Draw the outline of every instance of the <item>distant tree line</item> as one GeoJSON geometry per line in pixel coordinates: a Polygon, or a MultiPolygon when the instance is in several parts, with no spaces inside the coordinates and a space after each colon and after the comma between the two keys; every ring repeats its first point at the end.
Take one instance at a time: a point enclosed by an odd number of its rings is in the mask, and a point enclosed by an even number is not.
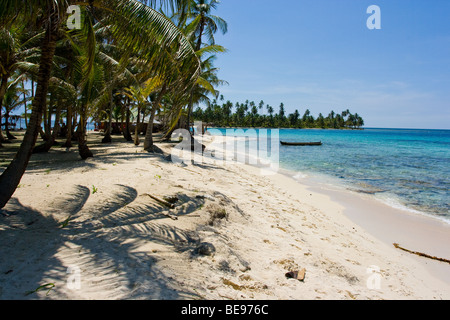
{"type": "Polygon", "coordinates": [[[312,128],[335,129],[359,129],[364,126],[364,121],[362,117],[356,113],[354,114],[347,109],[339,113],[332,111],[326,116],[321,113],[315,118],[307,108],[303,115],[296,109],[292,114],[286,114],[285,108],[282,102],[277,111],[271,106],[261,101],[257,104],[253,101],[246,100],[245,103],[233,103],[229,100],[225,102],[223,96],[220,96],[221,106],[216,99],[212,100],[205,109],[198,107],[193,113],[194,120],[204,122],[219,127],[253,127],[276,128],[312,128]]]}

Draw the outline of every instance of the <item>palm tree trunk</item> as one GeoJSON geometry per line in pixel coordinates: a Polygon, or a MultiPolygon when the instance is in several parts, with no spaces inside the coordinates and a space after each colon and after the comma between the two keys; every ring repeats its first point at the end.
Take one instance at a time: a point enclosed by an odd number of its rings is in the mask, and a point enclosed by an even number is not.
{"type": "Polygon", "coordinates": [[[3,135],[1,126],[2,120],[2,111],[1,113],[2,100],[4,99],[0,98],[0,144],[6,140],[3,135]]]}
{"type": "Polygon", "coordinates": [[[73,146],[72,143],[72,105],[69,105],[67,108],[67,131],[66,142],[61,146],[66,148],[70,148],[73,146]]]}
{"type": "Polygon", "coordinates": [[[47,110],[48,112],[47,108],[44,108],[43,113],[43,122],[42,120],[43,126],[43,130],[41,125],[40,133],[41,137],[44,141],[47,141],[47,110]]]}
{"type": "Polygon", "coordinates": [[[22,80],[22,86],[24,90],[23,92],[24,104],[24,111],[25,121],[25,125],[27,125],[27,106],[26,99],[25,86],[25,82],[26,81],[22,80]]]}
{"type": "MultiPolygon", "coordinates": [[[[4,136],[2,132],[1,126],[2,116],[1,111],[3,100],[3,98],[6,92],[7,87],[7,83],[8,79],[9,78],[7,74],[3,74],[1,79],[0,88],[0,143],[2,142],[6,142],[7,140],[4,136]]],[[[7,123],[5,120],[5,128],[7,127],[7,123]]]]}
{"type": "MultiPolygon", "coordinates": [[[[133,140],[130,132],[130,112],[131,114],[130,108],[128,103],[126,106],[126,111],[125,128],[123,134],[126,141],[131,141],[133,140]]],[[[129,104],[129,101],[128,102],[129,104]]]]}
{"type": "Polygon", "coordinates": [[[145,137],[144,146],[144,150],[149,151],[153,151],[153,126],[154,128],[153,124],[156,113],[156,107],[155,105],[152,109],[145,137]]]}
{"type": "Polygon", "coordinates": [[[86,132],[87,119],[86,118],[86,106],[83,106],[81,111],[80,114],[80,118],[77,132],[78,138],[78,144],[79,154],[83,160],[85,160],[91,157],[93,157],[93,153],[92,153],[87,145],[86,132]]]}
{"type": "Polygon", "coordinates": [[[111,143],[112,141],[111,133],[112,131],[112,98],[109,105],[108,120],[107,129],[106,129],[104,138],[102,139],[102,143],[111,143]]]}
{"type": "Polygon", "coordinates": [[[2,117],[1,114],[1,98],[0,101],[0,147],[1,149],[3,147],[2,142],[6,139],[3,136],[1,128],[2,117]]]}
{"type": "Polygon", "coordinates": [[[166,92],[166,84],[164,84],[163,87],[160,92],[155,101],[153,102],[152,107],[151,113],[145,137],[144,146],[144,150],[149,151],[153,151],[153,125],[156,113],[156,112],[163,97],[166,92]]]}
{"type": "MultiPolygon", "coordinates": [[[[32,101],[34,100],[35,94],[35,86],[34,81],[32,76],[31,81],[31,91],[32,101]]],[[[28,128],[28,124],[27,122],[27,126],[28,128]]]]}
{"type": "MultiPolygon", "coordinates": [[[[191,133],[192,136],[190,125],[190,120],[193,107],[194,89],[193,87],[191,90],[190,97],[190,99],[188,107],[187,121],[187,125],[186,129],[191,133]]],[[[201,49],[202,41],[202,37],[204,30],[204,19],[202,18],[200,22],[200,29],[199,36],[197,41],[195,50],[196,52],[200,50],[201,49]]]]}
{"type": "Polygon", "coordinates": [[[50,94],[50,100],[48,108],[48,112],[47,123],[45,127],[45,132],[48,139],[50,139],[51,133],[52,124],[51,126],[52,115],[53,103],[54,103],[53,94],[50,94]]]}
{"type": "MultiPolygon", "coordinates": [[[[168,130],[164,135],[162,139],[162,141],[166,141],[166,142],[171,140],[171,137],[174,131],[179,128],[181,127],[181,117],[182,119],[181,112],[182,114],[181,110],[178,115],[176,117],[176,123],[172,122],[173,123],[172,127],[168,129],[168,130]]],[[[174,121],[173,119],[172,121],[174,121]]]]}
{"type": "Polygon", "coordinates": [[[33,153],[39,153],[48,152],[55,143],[57,135],[58,135],[60,128],[60,122],[61,106],[58,105],[56,109],[55,116],[55,124],[53,130],[53,132],[49,135],[49,139],[42,144],[34,148],[33,153]]]}
{"type": "Polygon", "coordinates": [[[9,127],[8,122],[9,124],[9,112],[10,112],[9,108],[6,108],[5,117],[5,129],[6,135],[8,140],[13,140],[18,139],[10,133],[9,127]]]}
{"type": "Polygon", "coordinates": [[[120,127],[120,131],[125,138],[125,129],[124,125],[125,121],[125,113],[124,111],[126,106],[124,105],[123,104],[121,108],[120,127]]]}
{"type": "Polygon", "coordinates": [[[202,42],[202,38],[204,30],[205,24],[204,19],[202,16],[200,23],[200,27],[199,36],[196,45],[195,51],[196,51],[200,50],[202,42]]]}
{"type": "Polygon", "coordinates": [[[56,9],[54,7],[51,11],[46,34],[41,47],[41,53],[39,70],[38,75],[38,82],[36,90],[35,98],[32,105],[32,111],[29,123],[21,145],[14,158],[0,177],[0,209],[5,206],[14,193],[26,169],[36,142],[42,118],[42,114],[45,109],[50,76],[51,76],[52,62],[55,51],[57,38],[58,20],[56,9]]]}
{"type": "Polygon", "coordinates": [[[44,128],[44,134],[40,133],[43,138],[43,140],[47,142],[49,139],[50,141],[51,131],[51,124],[52,112],[53,100],[53,96],[54,95],[50,94],[49,102],[47,110],[44,110],[44,115],[43,113],[44,121],[43,120],[44,128]]]}
{"type": "Polygon", "coordinates": [[[77,136],[77,132],[75,132],[75,128],[77,127],[77,112],[72,109],[73,113],[72,118],[72,124],[71,137],[71,141],[78,141],[77,136]]]}
{"type": "Polygon", "coordinates": [[[140,106],[138,106],[137,123],[136,121],[135,134],[134,143],[137,147],[140,143],[139,138],[139,132],[140,118],[140,114],[141,110],[140,106]]]}
{"type": "Polygon", "coordinates": [[[191,115],[193,107],[193,98],[194,93],[192,88],[190,95],[190,99],[188,107],[187,118],[186,128],[192,135],[191,131],[191,127],[190,125],[191,119],[191,115]]]}
{"type": "Polygon", "coordinates": [[[46,141],[46,136],[44,130],[43,130],[41,125],[40,124],[38,130],[40,135],[42,139],[42,140],[46,141]]]}
{"type": "Polygon", "coordinates": [[[0,148],[2,148],[3,147],[2,142],[4,142],[6,140],[3,135],[2,132],[1,126],[2,120],[1,110],[2,102],[3,99],[0,96],[0,148]]]}

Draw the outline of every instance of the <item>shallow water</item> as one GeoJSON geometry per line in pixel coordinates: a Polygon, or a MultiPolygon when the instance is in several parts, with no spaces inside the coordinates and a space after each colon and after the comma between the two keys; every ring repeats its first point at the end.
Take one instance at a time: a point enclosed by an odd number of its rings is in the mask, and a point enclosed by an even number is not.
{"type": "MultiPolygon", "coordinates": [[[[450,222],[450,130],[387,129],[344,130],[290,129],[280,129],[279,134],[281,141],[303,142],[322,141],[323,146],[279,146],[279,159],[281,168],[291,171],[296,172],[299,177],[311,177],[320,181],[339,185],[345,188],[371,195],[392,206],[405,208],[414,211],[429,214],[450,222]]],[[[225,133],[225,128],[219,131],[225,133]]]]}

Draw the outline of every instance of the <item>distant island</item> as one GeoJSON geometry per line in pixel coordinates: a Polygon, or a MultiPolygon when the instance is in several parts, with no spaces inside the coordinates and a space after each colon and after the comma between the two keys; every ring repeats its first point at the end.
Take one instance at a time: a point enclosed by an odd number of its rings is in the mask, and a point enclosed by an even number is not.
{"type": "Polygon", "coordinates": [[[217,127],[253,127],[276,128],[295,128],[299,129],[304,128],[339,129],[361,129],[364,125],[364,119],[357,113],[352,113],[347,109],[339,113],[332,111],[326,116],[321,113],[315,118],[307,108],[302,116],[297,109],[292,113],[286,115],[284,104],[281,102],[277,114],[271,105],[265,104],[262,100],[257,104],[253,101],[246,100],[244,104],[238,102],[234,104],[229,100],[225,102],[223,96],[220,96],[221,106],[215,98],[209,103],[205,109],[197,107],[193,113],[193,117],[195,121],[201,121],[217,127]]]}

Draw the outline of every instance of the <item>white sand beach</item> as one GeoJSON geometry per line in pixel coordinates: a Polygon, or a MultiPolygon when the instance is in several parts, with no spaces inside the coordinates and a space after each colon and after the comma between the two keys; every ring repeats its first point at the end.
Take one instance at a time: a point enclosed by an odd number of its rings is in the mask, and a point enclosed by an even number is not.
{"type": "MultiPolygon", "coordinates": [[[[390,299],[450,299],[450,265],[409,254],[392,246],[396,234],[400,245],[439,256],[448,254],[449,232],[448,226],[415,217],[410,225],[403,224],[404,219],[389,217],[381,205],[355,195],[341,194],[304,185],[285,175],[261,176],[257,168],[237,163],[221,166],[206,164],[183,166],[173,164],[164,155],[148,153],[117,136],[111,145],[101,145],[98,133],[91,133],[88,140],[95,157],[86,161],[80,160],[76,149],[66,150],[55,147],[47,154],[35,154],[15,194],[0,214],[0,299],[82,299],[105,300],[140,299],[276,300],[331,299],[345,300],[390,299]],[[286,273],[305,269],[304,281],[287,278],[286,273]],[[172,209],[154,199],[176,200],[172,209]],[[354,215],[362,206],[366,215],[354,215]],[[426,238],[438,232],[442,232],[439,238],[426,238]],[[430,252],[430,246],[438,246],[430,252]]],[[[168,154],[174,144],[157,144],[168,154]]]]}

